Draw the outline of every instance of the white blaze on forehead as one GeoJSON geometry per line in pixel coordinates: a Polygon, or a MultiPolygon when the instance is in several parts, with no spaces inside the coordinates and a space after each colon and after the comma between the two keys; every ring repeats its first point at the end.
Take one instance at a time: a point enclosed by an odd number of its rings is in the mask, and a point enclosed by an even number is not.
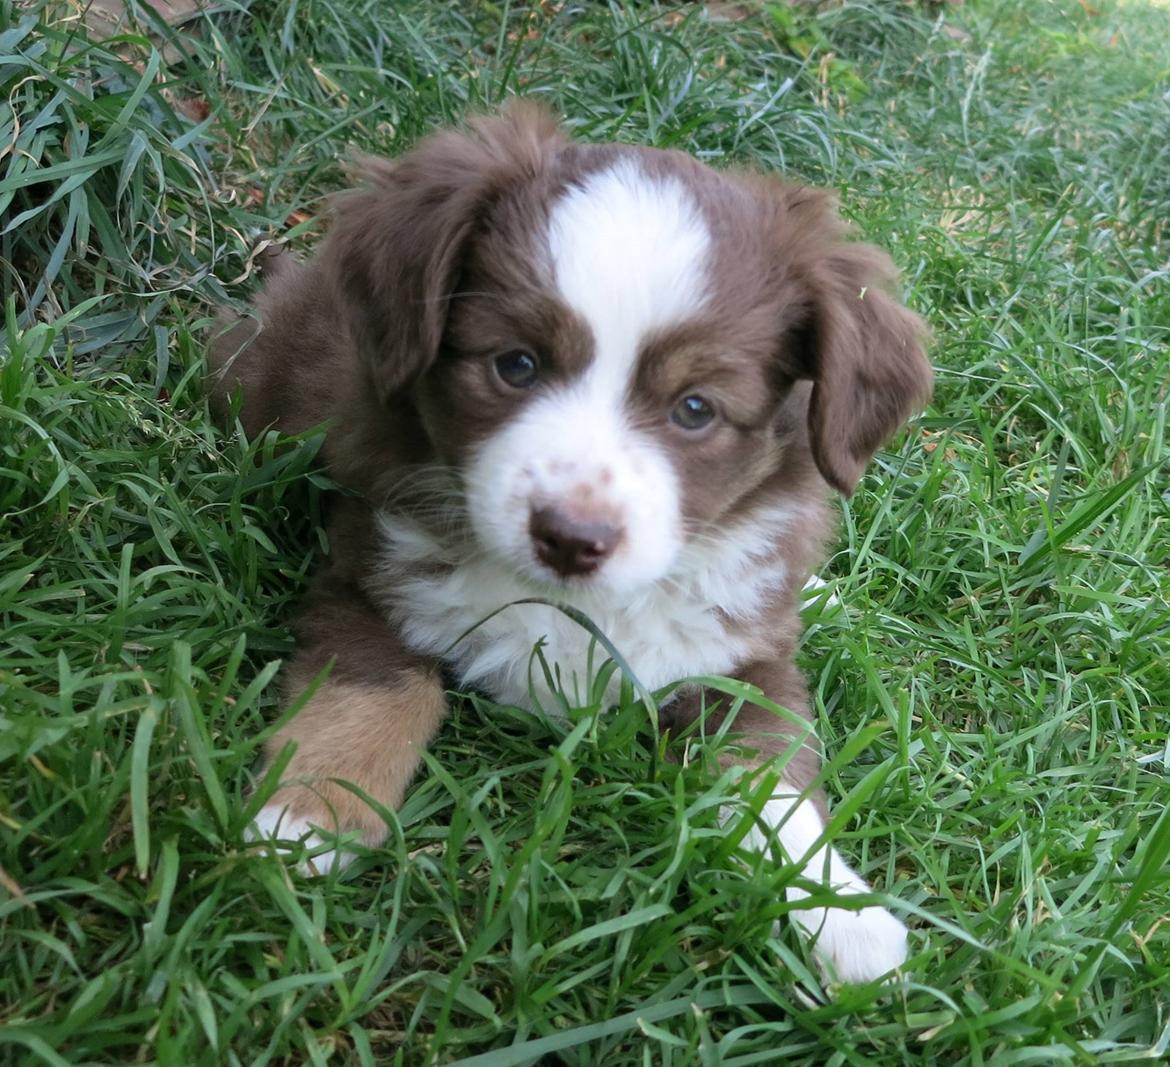
{"type": "Polygon", "coordinates": [[[677,178],[649,176],[630,158],[590,176],[564,194],[551,210],[547,238],[556,288],[562,298],[589,324],[595,341],[594,363],[589,375],[624,390],[633,371],[639,346],[652,331],[689,319],[701,311],[706,289],[711,235],[692,195],[677,178]]]}
{"type": "MultiPolygon", "coordinates": [[[[705,294],[710,235],[693,197],[677,178],[650,176],[628,159],[590,176],[553,204],[545,237],[552,285],[563,301],[587,323],[593,340],[592,357],[581,372],[567,380],[538,383],[531,401],[481,446],[467,471],[469,517],[482,545],[526,575],[546,581],[552,573],[536,559],[529,529],[530,513],[541,506],[592,515],[622,531],[617,546],[589,581],[596,588],[627,592],[648,587],[670,572],[682,544],[680,488],[672,463],[657,440],[630,424],[626,404],[640,348],[654,331],[692,318],[701,310],[705,294]]],[[[660,417],[664,425],[670,414],[665,406],[660,417]]]]}

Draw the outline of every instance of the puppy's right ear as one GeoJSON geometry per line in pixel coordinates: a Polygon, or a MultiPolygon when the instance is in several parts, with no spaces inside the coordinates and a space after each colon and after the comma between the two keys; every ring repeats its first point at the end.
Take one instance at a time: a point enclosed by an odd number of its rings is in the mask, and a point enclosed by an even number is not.
{"type": "Polygon", "coordinates": [[[464,131],[447,131],[430,135],[397,161],[363,158],[355,167],[362,186],[334,200],[335,222],[321,252],[333,283],[342,311],[383,401],[424,372],[437,357],[464,244],[493,202],[509,187],[539,173],[566,140],[549,110],[531,101],[516,100],[496,116],[473,119],[464,131]]]}

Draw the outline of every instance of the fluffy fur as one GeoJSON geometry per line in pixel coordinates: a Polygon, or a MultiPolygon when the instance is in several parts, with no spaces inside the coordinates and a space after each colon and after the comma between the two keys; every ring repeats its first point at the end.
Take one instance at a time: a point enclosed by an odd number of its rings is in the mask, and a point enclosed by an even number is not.
{"type": "MultiPolygon", "coordinates": [[[[248,433],[274,424],[293,432],[329,420],[325,459],[347,491],[333,503],[329,555],[298,625],[299,650],[284,679],[291,698],[329,663],[329,679],[270,746],[270,755],[295,742],[286,782],[257,822],[257,834],[287,839],[338,831],[376,842],[385,834],[380,818],[337,781],[350,781],[383,805],[397,805],[444,713],[443,674],[509,703],[556,702],[529,665],[538,641],[571,698],[589,681],[590,637],[556,609],[513,601],[542,596],[582,609],[600,626],[650,688],[700,673],[738,676],[796,715],[792,720],[744,706],[734,726],[756,762],[792,752],[750,844],[800,864],[806,876],[852,895],[869,889],[824,839],[825,809],[803,682],[793,663],[800,594],[830,532],[829,490],[851,492],[873,452],[929,395],[921,322],[889,295],[894,271],[882,252],[850,239],[828,194],[747,172],[716,172],[677,152],[570,143],[545,110],[521,102],[460,132],[435,133],[398,161],[365,160],[359,188],[336,199],[331,233],[309,264],[278,261],[251,317],[225,320],[212,346],[213,393],[223,411],[238,390],[248,433]]],[[[816,908],[794,912],[825,964],[846,981],[877,979],[906,959],[905,928],[883,908],[816,908]]],[[[691,686],[666,711],[677,725],[695,718],[705,696],[691,686]]],[[[317,865],[347,861],[342,844],[317,865]]]]}

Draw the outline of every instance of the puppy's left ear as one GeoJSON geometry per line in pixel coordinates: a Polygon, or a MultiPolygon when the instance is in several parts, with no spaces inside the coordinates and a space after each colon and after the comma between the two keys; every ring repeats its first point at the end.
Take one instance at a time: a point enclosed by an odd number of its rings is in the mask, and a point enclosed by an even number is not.
{"type": "Polygon", "coordinates": [[[924,323],[892,294],[898,275],[888,255],[873,246],[848,240],[848,230],[837,216],[833,197],[816,190],[791,190],[787,226],[804,291],[802,313],[790,333],[803,373],[814,381],[809,412],[810,443],[815,461],[824,478],[844,495],[851,495],[875,451],[930,399],[933,375],[924,348],[928,333],[924,323]]]}

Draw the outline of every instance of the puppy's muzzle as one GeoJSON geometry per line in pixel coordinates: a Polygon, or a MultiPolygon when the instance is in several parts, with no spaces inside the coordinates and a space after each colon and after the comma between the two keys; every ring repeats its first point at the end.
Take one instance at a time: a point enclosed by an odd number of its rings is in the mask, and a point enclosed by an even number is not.
{"type": "Polygon", "coordinates": [[[554,507],[545,506],[533,510],[530,516],[529,531],[537,557],[541,562],[562,577],[577,577],[592,574],[610,557],[621,539],[622,529],[605,521],[574,517],[554,507]]]}

